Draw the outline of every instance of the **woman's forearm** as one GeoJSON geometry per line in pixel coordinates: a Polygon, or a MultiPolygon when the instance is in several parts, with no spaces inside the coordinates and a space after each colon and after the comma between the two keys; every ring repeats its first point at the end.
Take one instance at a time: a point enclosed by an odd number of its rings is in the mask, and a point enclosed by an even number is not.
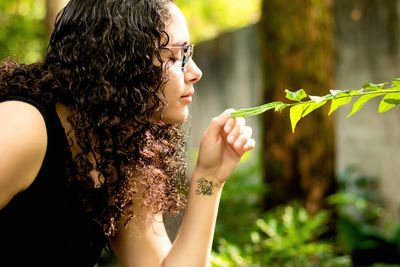
{"type": "Polygon", "coordinates": [[[207,266],[211,250],[212,243],[217,215],[219,202],[222,191],[223,184],[218,182],[217,178],[199,169],[195,169],[191,179],[187,205],[181,227],[175,240],[172,245],[171,249],[164,261],[164,266],[172,266],[176,267],[183,266],[207,266]]]}
{"type": "Polygon", "coordinates": [[[191,179],[187,205],[181,227],[175,240],[172,245],[169,241],[162,221],[156,221],[154,215],[145,211],[139,201],[134,202],[136,215],[126,228],[121,227],[119,235],[114,238],[113,247],[123,266],[145,266],[200,267],[207,266],[210,255],[220,197],[224,183],[236,167],[243,155],[254,147],[255,143],[251,136],[251,128],[247,127],[244,120],[230,118],[231,110],[227,110],[219,116],[213,119],[204,134],[201,142],[196,166],[191,179]],[[141,213],[147,220],[140,219],[141,213]]]}

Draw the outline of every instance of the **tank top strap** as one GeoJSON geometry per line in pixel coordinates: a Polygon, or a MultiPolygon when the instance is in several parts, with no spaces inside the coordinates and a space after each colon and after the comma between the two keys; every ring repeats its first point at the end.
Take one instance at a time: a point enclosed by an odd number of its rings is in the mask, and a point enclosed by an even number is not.
{"type": "Polygon", "coordinates": [[[19,101],[27,103],[35,107],[41,114],[45,122],[47,134],[47,147],[45,156],[43,161],[42,166],[38,173],[37,177],[31,186],[25,191],[28,191],[38,183],[41,183],[43,177],[47,177],[47,173],[51,172],[55,165],[55,162],[57,162],[57,157],[62,156],[58,153],[66,151],[68,144],[65,134],[64,128],[62,126],[55,109],[55,105],[48,105],[44,104],[25,96],[11,96],[1,97],[0,95],[0,102],[11,101],[19,101]]]}

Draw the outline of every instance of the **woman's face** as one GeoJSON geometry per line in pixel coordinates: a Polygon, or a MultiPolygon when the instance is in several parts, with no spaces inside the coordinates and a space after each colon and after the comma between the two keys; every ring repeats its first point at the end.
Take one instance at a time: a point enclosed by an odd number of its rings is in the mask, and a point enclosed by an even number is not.
{"type": "MultiPolygon", "coordinates": [[[[200,80],[202,73],[192,59],[186,64],[188,64],[186,72],[182,72],[183,49],[179,48],[170,48],[176,61],[168,62],[167,74],[169,79],[164,89],[164,95],[162,97],[166,101],[166,106],[162,114],[162,121],[166,124],[183,123],[186,119],[188,115],[188,106],[192,99],[191,95],[194,93],[193,84],[200,80]]],[[[189,44],[189,34],[186,21],[184,15],[176,5],[170,2],[169,5],[170,18],[166,23],[166,31],[170,38],[169,42],[167,46],[172,47],[181,46],[189,44]]],[[[168,60],[172,56],[170,52],[166,51],[165,56],[168,57],[163,60],[168,60]]]]}

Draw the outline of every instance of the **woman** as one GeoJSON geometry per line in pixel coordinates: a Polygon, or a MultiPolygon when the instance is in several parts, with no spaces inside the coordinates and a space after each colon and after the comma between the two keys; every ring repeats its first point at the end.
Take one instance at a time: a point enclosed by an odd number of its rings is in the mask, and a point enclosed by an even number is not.
{"type": "Polygon", "coordinates": [[[16,266],[30,265],[47,266],[93,266],[97,261],[101,250],[104,246],[112,248],[122,266],[205,266],[210,253],[219,199],[223,185],[240,160],[243,154],[255,146],[250,129],[242,119],[231,119],[229,109],[212,120],[201,141],[198,159],[189,186],[186,185],[184,132],[182,126],[188,115],[188,104],[192,101],[193,86],[201,77],[201,72],[191,58],[193,46],[189,44],[189,35],[184,16],[172,0],[71,0],[58,17],[45,61],[30,65],[20,65],[10,59],[3,62],[0,69],[0,260],[16,266]],[[175,214],[185,206],[185,214],[178,234],[172,245],[168,239],[162,219],[162,214],[175,214]]]}

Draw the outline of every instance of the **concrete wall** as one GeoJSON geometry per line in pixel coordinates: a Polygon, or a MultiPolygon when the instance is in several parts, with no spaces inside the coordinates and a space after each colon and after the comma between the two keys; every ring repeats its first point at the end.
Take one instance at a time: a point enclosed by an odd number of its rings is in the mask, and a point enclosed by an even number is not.
{"type": "MultiPolygon", "coordinates": [[[[364,82],[377,82],[389,81],[393,78],[400,77],[400,43],[399,30],[400,0],[335,0],[335,10],[337,62],[335,89],[359,89],[364,82]]],[[[195,86],[196,94],[190,108],[192,116],[192,128],[189,145],[197,148],[202,135],[210,120],[227,108],[232,107],[238,109],[262,104],[260,75],[258,53],[258,39],[255,25],[231,33],[226,33],[213,40],[195,46],[195,60],[203,72],[203,79],[195,86]]],[[[400,176],[398,172],[400,165],[400,107],[383,114],[377,112],[379,100],[371,100],[359,112],[350,118],[345,118],[351,109],[351,103],[335,111],[336,141],[336,168],[339,172],[350,165],[356,165],[362,173],[380,178],[378,191],[384,199],[391,215],[395,215],[400,201],[400,176]]],[[[260,128],[258,117],[250,117],[247,122],[254,128],[256,141],[259,140],[260,128]]]]}
{"type": "MultiPolygon", "coordinates": [[[[372,1],[358,0],[336,0],[336,26],[337,62],[336,89],[356,89],[361,88],[364,82],[371,82],[376,83],[388,81],[396,77],[400,77],[400,56],[399,52],[400,44],[400,0],[376,0],[372,1]]],[[[400,201],[400,176],[398,172],[400,165],[400,108],[396,107],[392,110],[382,114],[378,114],[378,108],[381,97],[370,101],[357,113],[349,118],[345,118],[352,108],[350,104],[340,109],[336,115],[337,169],[341,170],[351,164],[359,167],[362,173],[379,178],[378,191],[385,202],[391,216],[396,216],[400,201]]]]}

